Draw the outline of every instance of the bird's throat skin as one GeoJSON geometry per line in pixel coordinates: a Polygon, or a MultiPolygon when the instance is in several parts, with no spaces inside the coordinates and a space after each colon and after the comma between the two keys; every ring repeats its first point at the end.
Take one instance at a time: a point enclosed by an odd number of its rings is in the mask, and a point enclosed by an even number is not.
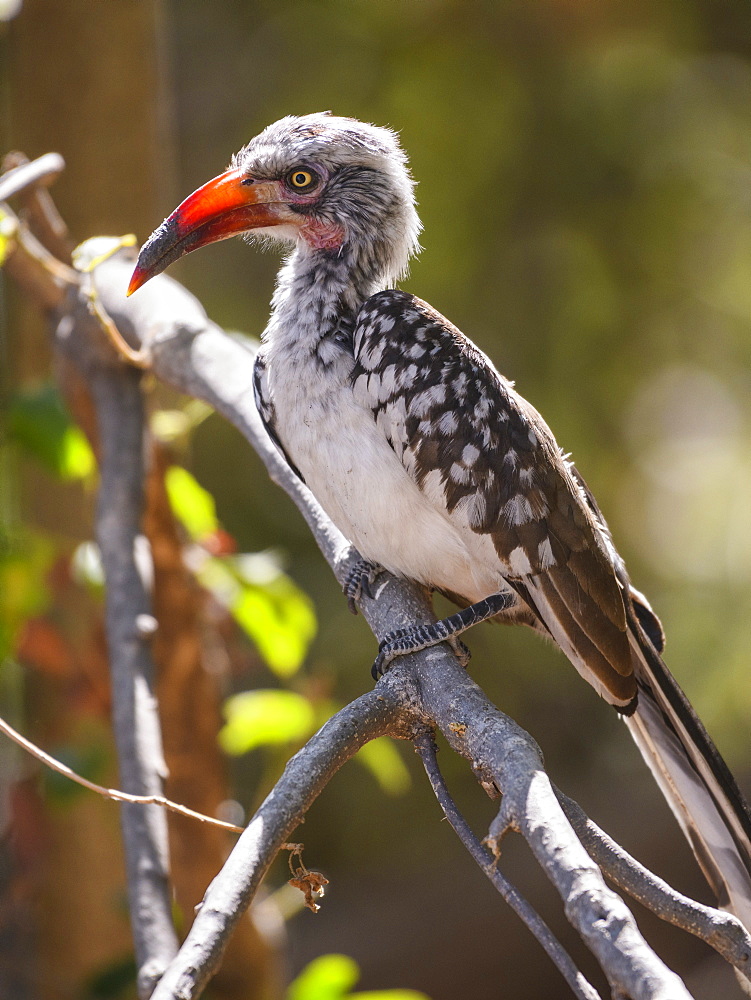
{"type": "Polygon", "coordinates": [[[344,228],[336,223],[314,217],[309,217],[302,226],[300,230],[300,235],[311,250],[330,251],[339,251],[346,241],[346,234],[344,228]]]}

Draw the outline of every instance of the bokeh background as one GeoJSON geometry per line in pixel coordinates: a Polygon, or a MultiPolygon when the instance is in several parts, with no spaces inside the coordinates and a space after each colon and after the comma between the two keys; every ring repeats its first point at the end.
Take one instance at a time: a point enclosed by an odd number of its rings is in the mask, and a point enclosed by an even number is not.
{"type": "MultiPolygon", "coordinates": [[[[266,124],[285,114],[327,109],[397,128],[417,177],[424,249],[403,286],[428,300],[480,345],[544,416],[597,495],[637,586],[648,594],[667,631],[667,660],[747,791],[751,784],[751,7],[740,0],[531,0],[211,0],[6,0],[0,32],[0,146],[34,156],[57,149],[68,165],[53,194],[76,239],[134,231],[141,242],[183,196],[224,168],[233,152],[266,124]]],[[[360,964],[360,989],[412,987],[435,999],[568,996],[555,971],[470,862],[441,818],[413,755],[398,747],[402,765],[384,775],[350,763],[313,806],[302,832],[307,862],[332,880],[321,914],[298,913],[276,930],[283,982],[323,952],[344,952],[360,964]]],[[[95,630],[85,636],[69,562],[91,535],[93,476],[64,481],[44,468],[18,427],[18,404],[51,376],[44,324],[6,281],[2,289],[1,408],[17,418],[0,445],[4,583],[2,712],[91,775],[112,768],[104,697],[91,677],[102,647],[95,630]],[[13,582],[24,578],[27,597],[13,604],[13,582]]],[[[127,924],[118,877],[116,807],[63,791],[12,750],[2,747],[6,883],[23,906],[0,924],[0,965],[20,955],[34,974],[18,998],[129,997],[127,924]]],[[[679,888],[710,901],[693,859],[616,715],[585,686],[561,655],[523,632],[487,627],[471,634],[472,674],[498,704],[536,736],[554,780],[631,851],[679,888]]],[[[178,459],[215,498],[218,518],[241,552],[275,551],[291,580],[313,600],[318,632],[299,671],[281,680],[250,641],[236,636],[222,692],[285,686],[315,703],[342,702],[366,689],[376,644],[361,619],[354,619],[293,506],[274,488],[241,437],[213,415],[174,445],[178,459]]],[[[230,240],[188,258],[173,270],[226,329],[258,337],[263,328],[278,258],[230,240]]],[[[639,922],[700,998],[737,995],[734,980],[705,947],[638,911],[639,922]]],[[[593,975],[592,964],[560,918],[555,900],[521,845],[509,838],[502,863],[593,975]]],[[[233,757],[233,799],[251,808],[293,746],[233,757]]],[[[441,761],[458,800],[481,836],[494,812],[465,765],[444,750],[441,761]]],[[[88,590],[86,615],[96,617],[99,599],[88,590]]],[[[269,879],[272,891],[286,879],[280,864],[269,879]]]]}

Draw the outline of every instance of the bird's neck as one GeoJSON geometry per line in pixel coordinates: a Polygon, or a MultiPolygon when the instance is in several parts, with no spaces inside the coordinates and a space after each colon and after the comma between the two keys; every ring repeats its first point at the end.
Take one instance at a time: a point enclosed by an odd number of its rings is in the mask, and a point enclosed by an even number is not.
{"type": "Polygon", "coordinates": [[[280,270],[272,303],[272,313],[262,340],[271,348],[292,351],[298,356],[321,355],[325,358],[329,351],[328,343],[355,314],[368,297],[388,285],[388,275],[370,266],[346,244],[335,252],[313,251],[304,246],[297,246],[280,270]]]}

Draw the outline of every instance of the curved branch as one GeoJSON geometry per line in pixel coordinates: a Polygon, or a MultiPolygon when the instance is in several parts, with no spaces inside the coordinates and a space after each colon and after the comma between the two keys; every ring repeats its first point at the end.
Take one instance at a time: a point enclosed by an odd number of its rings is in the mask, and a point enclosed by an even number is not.
{"type": "Polygon", "coordinates": [[[700,903],[680,893],[642,865],[594,823],[577,803],[555,787],[555,793],[566,815],[584,847],[606,876],[617,886],[660,918],[698,937],[713,948],[746,979],[751,981],[751,937],[739,920],[731,914],[700,903]]]}
{"type": "Polygon", "coordinates": [[[61,155],[53,152],[45,154],[32,161],[25,160],[18,162],[20,154],[10,154],[6,159],[4,166],[8,167],[0,178],[0,201],[6,201],[11,198],[41,184],[47,185],[53,182],[65,168],[65,161],[61,155]]]}
{"type": "Polygon", "coordinates": [[[335,714],[287,764],[282,775],[241,836],[221,871],[211,884],[176,961],[169,967],[153,993],[152,1000],[198,997],[219,963],[232,930],[241,918],[277,853],[303,819],[305,813],[336,772],[368,741],[382,735],[399,735],[402,731],[402,711],[398,699],[383,696],[380,692],[370,691],[335,714]]]}
{"type": "Polygon", "coordinates": [[[414,742],[436,797],[449,822],[477,864],[509,905],[536,938],[556,966],[578,1000],[599,1000],[600,995],[576,967],[572,959],[552,933],[548,926],[518,891],[502,874],[497,867],[497,861],[477,839],[451,796],[437,762],[436,748],[431,731],[425,730],[417,735],[414,742]]]}

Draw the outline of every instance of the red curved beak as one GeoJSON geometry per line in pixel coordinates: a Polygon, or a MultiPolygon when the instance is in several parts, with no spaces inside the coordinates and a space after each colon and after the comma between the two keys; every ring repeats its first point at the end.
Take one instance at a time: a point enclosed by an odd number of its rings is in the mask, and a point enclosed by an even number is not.
{"type": "Polygon", "coordinates": [[[129,296],[150,279],[187,253],[206,245],[246,231],[299,221],[298,217],[288,209],[281,183],[277,181],[254,180],[238,169],[232,169],[212,179],[186,198],[151,236],[141,249],[127,292],[129,296]]]}

